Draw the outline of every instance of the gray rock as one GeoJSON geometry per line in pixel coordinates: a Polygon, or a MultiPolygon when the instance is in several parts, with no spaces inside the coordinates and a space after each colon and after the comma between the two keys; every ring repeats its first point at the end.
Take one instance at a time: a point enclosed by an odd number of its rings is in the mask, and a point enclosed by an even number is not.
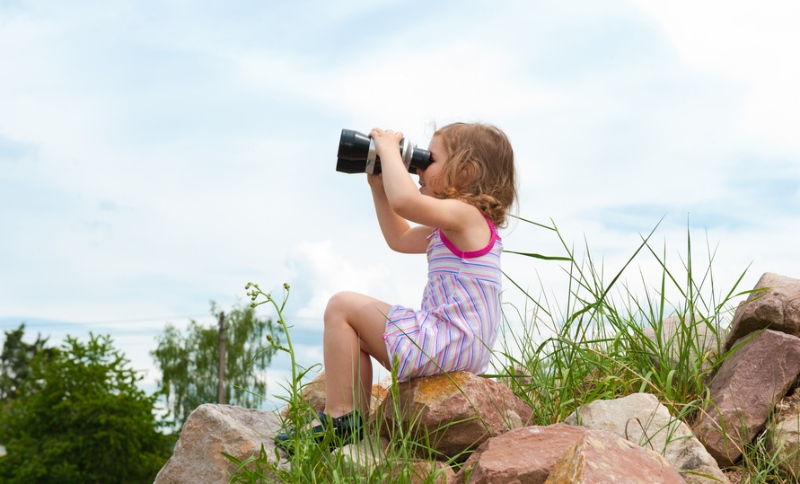
{"type": "Polygon", "coordinates": [[[389,444],[388,439],[372,434],[368,434],[359,443],[345,445],[341,451],[343,458],[348,464],[348,468],[357,471],[361,469],[370,469],[376,467],[384,462],[385,458],[385,450],[389,444]]]}
{"type": "Polygon", "coordinates": [[[154,479],[156,484],[215,483],[227,483],[231,473],[237,468],[232,462],[223,456],[222,452],[232,455],[241,461],[259,453],[263,444],[269,459],[275,460],[274,444],[271,438],[280,427],[280,422],[275,412],[248,409],[227,405],[204,404],[193,411],[186,420],[172,456],[154,479]]]}
{"type": "MultiPolygon", "coordinates": [[[[664,319],[659,328],[658,335],[655,327],[644,328],[643,333],[669,361],[674,369],[678,364],[686,364],[699,363],[700,368],[709,369],[712,357],[718,354],[725,341],[726,333],[713,322],[704,320],[698,314],[693,321],[690,316],[683,316],[673,315],[664,319]],[[691,361],[680,361],[687,358],[681,354],[685,353],[691,361]]],[[[653,355],[653,359],[655,364],[661,364],[664,359],[660,356],[653,355]]]]}
{"type": "Polygon", "coordinates": [[[714,459],[695,436],[684,422],[671,416],[668,409],[658,401],[654,394],[638,393],[614,400],[598,400],[583,406],[565,419],[565,423],[573,425],[581,425],[590,429],[604,430],[624,438],[638,445],[652,450],[664,456],[676,470],[682,471],[687,484],[707,484],[715,482],[728,482],[714,459]]]}
{"type": "Polygon", "coordinates": [[[795,389],[792,394],[783,398],[776,408],[773,418],[773,422],[766,434],[767,444],[770,451],[775,453],[775,457],[782,469],[789,473],[797,480],[800,475],[800,389],[795,389]]]}
{"type": "Polygon", "coordinates": [[[768,433],[768,445],[771,451],[775,453],[775,458],[781,468],[796,478],[800,475],[800,412],[794,415],[786,418],[776,423],[772,431],[768,433]]]}

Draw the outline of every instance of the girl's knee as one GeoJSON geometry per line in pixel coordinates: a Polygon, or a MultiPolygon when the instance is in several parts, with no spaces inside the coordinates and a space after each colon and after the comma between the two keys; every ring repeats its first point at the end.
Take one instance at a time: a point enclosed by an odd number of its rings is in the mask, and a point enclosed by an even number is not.
{"type": "Polygon", "coordinates": [[[353,305],[353,292],[343,291],[335,294],[330,298],[326,307],[324,315],[325,321],[327,321],[331,318],[344,313],[353,305]]]}

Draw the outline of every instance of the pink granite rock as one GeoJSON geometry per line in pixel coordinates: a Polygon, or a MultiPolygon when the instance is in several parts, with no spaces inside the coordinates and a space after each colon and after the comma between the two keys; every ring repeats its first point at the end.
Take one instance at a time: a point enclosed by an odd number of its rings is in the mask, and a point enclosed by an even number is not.
{"type": "Polygon", "coordinates": [[[504,384],[466,372],[454,373],[416,379],[399,384],[399,397],[396,401],[391,393],[382,404],[379,413],[383,419],[382,434],[390,438],[396,428],[402,428],[406,432],[411,431],[435,451],[449,458],[459,456],[469,449],[475,449],[488,438],[528,424],[533,410],[504,384]]]}
{"type": "Polygon", "coordinates": [[[743,446],[762,430],[772,410],[786,393],[800,372],[800,338],[772,330],[765,330],[726,359],[712,381],[709,390],[712,403],[700,417],[693,431],[722,468],[730,466],[742,455],[743,446]]]}
{"type": "Polygon", "coordinates": [[[740,339],[755,331],[767,328],[800,337],[800,280],[771,273],[764,273],[754,288],[755,292],[751,293],[745,302],[741,303],[735,313],[725,347],[727,351],[740,339]]]}
{"type": "MultiPolygon", "coordinates": [[[[327,383],[325,371],[323,370],[310,382],[304,385],[300,393],[300,397],[316,412],[324,411],[326,404],[326,387],[327,383]]],[[[373,385],[370,406],[370,418],[374,417],[379,405],[388,393],[391,386],[391,378],[390,376],[383,379],[379,382],[373,385]]],[[[290,406],[286,404],[280,412],[281,417],[288,418],[289,414],[290,406]]]]}
{"type": "Polygon", "coordinates": [[[654,483],[667,484],[684,484],[684,479],[662,456],[648,449],[643,448],[618,436],[602,430],[587,430],[577,443],[568,449],[563,458],[554,468],[545,482],[552,484],[595,484],[616,482],[634,484],[650,484],[654,483]]]}
{"type": "Polygon", "coordinates": [[[474,483],[517,483],[524,482],[534,484],[544,483],[553,468],[563,457],[566,450],[575,444],[585,433],[586,429],[559,423],[547,427],[533,426],[516,429],[497,437],[490,438],[480,446],[464,464],[462,468],[456,476],[456,481],[474,483]]]}

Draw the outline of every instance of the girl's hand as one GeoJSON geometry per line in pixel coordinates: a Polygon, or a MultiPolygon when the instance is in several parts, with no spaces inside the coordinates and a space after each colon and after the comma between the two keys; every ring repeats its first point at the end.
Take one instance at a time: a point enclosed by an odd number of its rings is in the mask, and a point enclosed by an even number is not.
{"type": "Polygon", "coordinates": [[[402,132],[395,132],[391,130],[384,130],[377,128],[375,128],[370,131],[369,135],[375,142],[376,153],[379,157],[384,158],[391,152],[399,153],[400,149],[400,142],[403,138],[402,132]]]}

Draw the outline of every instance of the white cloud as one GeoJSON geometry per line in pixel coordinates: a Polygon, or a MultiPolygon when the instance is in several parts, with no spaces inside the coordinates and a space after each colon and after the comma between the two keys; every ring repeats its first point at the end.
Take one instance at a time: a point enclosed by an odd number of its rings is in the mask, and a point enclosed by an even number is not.
{"type": "MultiPolygon", "coordinates": [[[[317,325],[330,295],[340,290],[356,290],[393,303],[417,306],[425,283],[425,257],[391,253],[381,237],[364,178],[333,171],[339,129],[401,128],[412,141],[425,145],[433,123],[477,119],[498,124],[508,132],[516,151],[521,179],[521,216],[544,223],[553,216],[569,244],[581,245],[585,234],[594,257],[604,259],[609,272],[619,267],[662,214],[668,214],[657,236],[673,255],[683,247],[688,213],[700,234],[708,226],[711,242],[720,241],[720,278],[730,280],[753,259],[751,286],[766,269],[800,278],[795,253],[800,176],[798,73],[798,8],[794,3],[584,2],[570,4],[523,2],[407,5],[398,1],[224,4],[97,2],[63,4],[45,1],[0,6],[0,202],[0,317],[120,321],[205,314],[210,298],[227,308],[249,280],[268,286],[291,282],[290,316],[302,316],[301,325],[317,325]]],[[[526,288],[565,298],[558,264],[509,257],[503,261],[526,288]]],[[[504,234],[507,248],[553,255],[560,249],[549,235],[520,225],[504,234]]]]}
{"type": "Polygon", "coordinates": [[[318,318],[323,314],[329,299],[334,294],[345,289],[366,294],[384,293],[390,275],[387,267],[381,264],[373,264],[363,261],[349,261],[336,250],[331,240],[312,242],[302,242],[292,249],[288,257],[288,264],[295,273],[291,286],[297,289],[299,301],[293,302],[300,307],[293,313],[300,318],[318,318]]]}
{"type": "MultiPolygon", "coordinates": [[[[401,42],[386,55],[376,49],[329,66],[319,67],[310,59],[302,59],[278,50],[263,50],[232,54],[243,83],[262,95],[282,94],[305,103],[316,104],[333,113],[347,113],[347,117],[359,120],[370,120],[374,125],[401,126],[407,136],[420,140],[431,137],[433,121],[440,125],[455,120],[485,120],[486,113],[492,113],[495,118],[556,106],[560,101],[558,91],[525,83],[524,73],[519,70],[512,55],[496,47],[486,46],[474,41],[457,41],[424,51],[403,47],[401,42]]],[[[373,125],[365,125],[361,130],[369,130],[373,125]]]]}
{"type": "Polygon", "coordinates": [[[693,68],[713,75],[728,77],[743,84],[748,91],[742,110],[736,118],[742,132],[756,139],[762,149],[776,150],[780,153],[795,153],[800,146],[800,139],[797,135],[800,130],[800,96],[797,87],[800,83],[800,65],[793,60],[800,57],[800,6],[797,2],[772,0],[764,2],[658,2],[635,1],[639,7],[651,13],[661,25],[683,60],[693,68]]]}

